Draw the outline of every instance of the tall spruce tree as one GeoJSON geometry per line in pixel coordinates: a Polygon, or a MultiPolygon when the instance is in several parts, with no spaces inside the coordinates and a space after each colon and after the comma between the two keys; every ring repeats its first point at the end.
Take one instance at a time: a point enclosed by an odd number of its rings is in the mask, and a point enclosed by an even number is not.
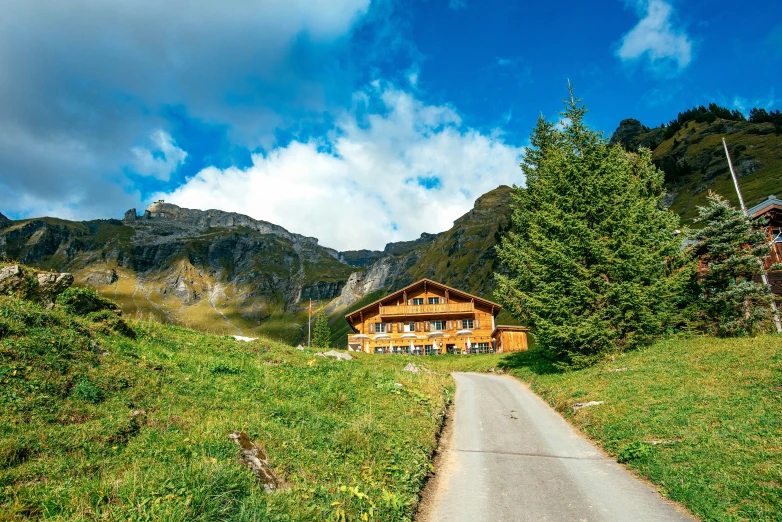
{"type": "Polygon", "coordinates": [[[319,313],[316,317],[313,329],[312,346],[316,348],[327,348],[330,344],[330,336],[331,332],[328,323],[328,319],[323,313],[319,313]]]}
{"type": "Polygon", "coordinates": [[[704,272],[701,282],[703,290],[703,310],[705,314],[707,330],[718,335],[729,336],[755,335],[769,329],[771,325],[771,299],[766,285],[752,279],[760,275],[763,268],[763,260],[768,255],[770,246],[760,227],[753,223],[747,215],[739,209],[732,207],[727,200],[714,193],[709,193],[707,207],[698,207],[699,215],[697,221],[703,224],[703,228],[694,233],[696,251],[700,253],[701,262],[704,272]]]}
{"type": "Polygon", "coordinates": [[[601,133],[589,129],[584,122],[586,107],[573,97],[572,88],[559,124],[549,123],[541,115],[531,135],[531,144],[521,165],[526,178],[526,188],[515,187],[513,197],[513,229],[502,241],[497,253],[510,275],[496,274],[498,284],[494,295],[514,316],[526,322],[532,329],[539,345],[562,367],[584,367],[611,353],[646,342],[665,331],[676,313],[679,297],[690,276],[691,270],[680,248],[679,219],[674,213],[661,208],[664,174],[652,165],[650,151],[643,149],[637,154],[625,152],[620,146],[610,146],[601,133]]]}

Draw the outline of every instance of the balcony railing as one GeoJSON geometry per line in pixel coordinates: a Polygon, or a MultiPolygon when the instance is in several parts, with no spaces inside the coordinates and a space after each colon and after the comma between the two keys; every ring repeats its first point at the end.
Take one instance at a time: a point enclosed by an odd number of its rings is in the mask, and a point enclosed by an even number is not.
{"type": "Polygon", "coordinates": [[[449,303],[447,304],[434,304],[412,305],[380,306],[380,315],[383,317],[421,315],[427,315],[457,313],[467,313],[474,312],[474,303],[449,303]]]}

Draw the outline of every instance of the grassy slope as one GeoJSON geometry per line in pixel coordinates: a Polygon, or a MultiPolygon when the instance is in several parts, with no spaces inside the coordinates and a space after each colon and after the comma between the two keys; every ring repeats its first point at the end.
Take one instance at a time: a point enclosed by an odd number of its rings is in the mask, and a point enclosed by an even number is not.
{"type": "Polygon", "coordinates": [[[754,133],[759,126],[746,122],[732,122],[728,125],[735,131],[726,135],[721,122],[697,123],[693,121],[670,138],[662,142],[653,152],[654,161],[661,161],[666,157],[672,156],[678,151],[683,153],[683,162],[697,166],[681,185],[675,188],[677,195],[669,207],[689,223],[697,214],[697,206],[705,206],[708,193],[711,189],[738,206],[738,200],[728,169],[721,140],[725,135],[731,153],[733,164],[739,172],[743,159],[754,159],[761,166],[756,172],[742,176],[739,180],[745,202],[749,208],[772,194],[782,194],[782,136],[776,133],[762,134],[754,133]]]}
{"type": "Polygon", "coordinates": [[[782,510],[782,336],[770,335],[752,339],[675,338],[662,341],[648,348],[618,356],[615,362],[607,362],[590,369],[565,373],[556,372],[534,351],[519,354],[442,359],[432,363],[432,367],[458,365],[468,370],[482,371],[493,365],[508,367],[514,375],[529,383],[533,389],[612,456],[633,456],[632,449],[641,447],[627,465],[640,475],[649,479],[667,496],[682,503],[703,520],[779,520],[782,510]],[[571,412],[573,403],[605,400],[605,404],[571,412]],[[628,368],[619,372],[607,371],[618,368],[628,368]],[[651,445],[654,440],[664,444],[651,445]]]}
{"type": "Polygon", "coordinates": [[[136,340],[95,331],[100,326],[57,310],[49,311],[11,297],[0,298],[0,520],[46,519],[173,520],[339,520],[342,513],[351,521],[372,513],[370,520],[409,520],[429,464],[429,457],[453,382],[446,376],[402,373],[406,359],[366,356],[348,363],[313,357],[313,353],[263,341],[246,344],[226,338],[155,323],[130,321],[138,336],[136,340]],[[259,488],[249,470],[236,461],[238,451],[226,435],[239,428],[265,445],[275,469],[291,486],[271,495],[259,488]],[[129,415],[138,408],[148,412],[144,420],[134,425],[129,415]],[[109,354],[99,356],[91,348],[95,341],[109,354]]]}

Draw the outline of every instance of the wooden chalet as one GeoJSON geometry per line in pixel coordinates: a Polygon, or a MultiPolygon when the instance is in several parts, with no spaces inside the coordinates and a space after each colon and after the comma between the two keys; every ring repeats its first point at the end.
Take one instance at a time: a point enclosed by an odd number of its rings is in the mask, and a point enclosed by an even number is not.
{"type": "MultiPolygon", "coordinates": [[[[752,218],[765,218],[765,226],[768,239],[772,247],[770,252],[765,261],[766,270],[774,265],[782,264],[782,200],[778,199],[775,195],[771,195],[764,201],[747,210],[747,214],[752,218]]],[[[776,270],[768,272],[767,276],[773,293],[777,296],[782,295],[782,271],[776,270]]]]}
{"type": "MultiPolygon", "coordinates": [[[[498,304],[428,279],[423,279],[344,316],[353,331],[347,338],[348,347],[356,351],[371,353],[387,353],[421,355],[476,353],[492,353],[498,350],[494,335],[497,329],[495,319],[502,307],[498,304]]],[[[526,328],[515,332],[524,336],[523,348],[521,342],[507,343],[508,348],[526,349],[526,328]]]]}

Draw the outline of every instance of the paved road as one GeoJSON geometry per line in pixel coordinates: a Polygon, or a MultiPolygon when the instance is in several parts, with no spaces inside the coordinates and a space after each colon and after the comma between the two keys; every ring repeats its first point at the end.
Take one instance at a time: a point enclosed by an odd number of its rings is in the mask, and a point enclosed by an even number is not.
{"type": "Polygon", "coordinates": [[[432,522],[527,521],[693,521],[669,504],[653,489],[634,478],[619,465],[603,456],[593,445],[576,433],[564,419],[522,384],[512,378],[483,374],[455,373],[457,385],[453,431],[448,448],[441,458],[441,468],[419,519],[432,522]]]}

